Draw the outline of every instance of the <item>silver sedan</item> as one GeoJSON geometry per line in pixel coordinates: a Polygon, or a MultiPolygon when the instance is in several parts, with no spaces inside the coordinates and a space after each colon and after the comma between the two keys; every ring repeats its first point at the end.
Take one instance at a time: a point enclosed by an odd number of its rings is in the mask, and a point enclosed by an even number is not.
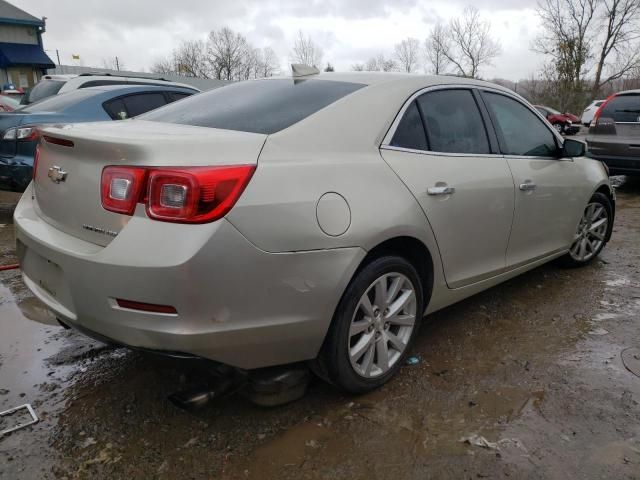
{"type": "Polygon", "coordinates": [[[334,73],[242,82],[185,99],[130,121],[44,127],[33,180],[15,211],[18,251],[26,285],[66,324],[90,335],[133,347],[199,356],[244,369],[306,361],[327,380],[350,392],[367,392],[387,382],[400,368],[424,316],[552,260],[574,267],[586,264],[599,254],[612,233],[615,196],[602,163],[585,157],[583,143],[561,137],[535,109],[513,92],[489,83],[458,78],[392,74],[334,73]]]}

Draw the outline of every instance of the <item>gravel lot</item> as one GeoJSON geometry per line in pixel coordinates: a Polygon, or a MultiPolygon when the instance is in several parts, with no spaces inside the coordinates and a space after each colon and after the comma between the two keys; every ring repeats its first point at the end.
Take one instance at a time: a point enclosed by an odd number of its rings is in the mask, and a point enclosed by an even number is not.
{"type": "MultiPolygon", "coordinates": [[[[292,404],[271,409],[260,408],[237,396],[224,398],[196,413],[182,412],[167,401],[166,395],[197,382],[205,366],[196,361],[180,361],[108,347],[56,326],[47,311],[27,292],[17,271],[0,272],[0,410],[31,402],[42,421],[0,439],[0,479],[110,479],[114,478],[273,479],[387,479],[536,478],[545,479],[590,478],[640,479],[640,379],[623,366],[622,351],[640,353],[640,181],[619,180],[618,191],[618,210],[613,237],[598,261],[581,270],[563,270],[551,263],[429,317],[413,349],[419,364],[405,367],[397,378],[378,392],[358,397],[346,396],[319,381],[313,381],[305,398],[292,404]]],[[[11,211],[18,196],[4,193],[0,197],[0,264],[15,263],[11,211]]]]}

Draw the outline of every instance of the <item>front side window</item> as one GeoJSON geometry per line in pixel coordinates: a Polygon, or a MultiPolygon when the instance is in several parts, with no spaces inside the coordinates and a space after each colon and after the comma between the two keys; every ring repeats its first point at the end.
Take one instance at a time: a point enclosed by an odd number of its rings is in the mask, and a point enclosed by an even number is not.
{"type": "Polygon", "coordinates": [[[501,141],[501,147],[504,154],[511,155],[552,157],[556,155],[557,147],[554,135],[534,113],[521,103],[504,95],[488,92],[482,92],[485,102],[492,115],[496,129],[501,141]]]}
{"type": "Polygon", "coordinates": [[[470,90],[462,89],[432,91],[424,94],[416,100],[426,127],[429,150],[436,152],[474,154],[489,154],[490,150],[486,129],[478,107],[470,90]]]}

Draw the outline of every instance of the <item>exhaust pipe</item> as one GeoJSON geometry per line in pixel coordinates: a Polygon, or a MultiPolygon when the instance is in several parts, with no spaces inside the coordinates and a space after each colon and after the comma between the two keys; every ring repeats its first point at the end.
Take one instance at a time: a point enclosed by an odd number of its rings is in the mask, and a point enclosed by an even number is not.
{"type": "Polygon", "coordinates": [[[196,387],[191,389],[177,392],[168,396],[168,398],[175,406],[188,411],[194,411],[202,408],[212,401],[235,392],[243,387],[246,381],[246,377],[239,375],[230,375],[228,376],[219,378],[212,384],[205,386],[196,387]]]}

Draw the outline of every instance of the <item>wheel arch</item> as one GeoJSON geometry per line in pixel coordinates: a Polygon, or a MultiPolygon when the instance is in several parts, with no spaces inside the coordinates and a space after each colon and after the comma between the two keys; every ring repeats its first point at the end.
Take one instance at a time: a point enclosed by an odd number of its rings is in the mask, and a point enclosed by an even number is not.
{"type": "Polygon", "coordinates": [[[369,250],[367,254],[362,260],[351,278],[353,278],[370,262],[375,259],[383,256],[392,254],[400,256],[409,261],[417,270],[422,284],[424,304],[425,310],[433,293],[434,277],[434,266],[433,257],[427,246],[420,240],[411,236],[397,236],[383,241],[369,250]]]}
{"type": "Polygon", "coordinates": [[[615,196],[613,192],[613,188],[609,185],[604,183],[597,187],[593,194],[597,193],[601,193],[605,195],[609,199],[611,206],[612,212],[612,216],[611,221],[609,227],[607,231],[606,239],[607,243],[610,239],[612,234],[614,221],[615,221],[615,196]]]}

